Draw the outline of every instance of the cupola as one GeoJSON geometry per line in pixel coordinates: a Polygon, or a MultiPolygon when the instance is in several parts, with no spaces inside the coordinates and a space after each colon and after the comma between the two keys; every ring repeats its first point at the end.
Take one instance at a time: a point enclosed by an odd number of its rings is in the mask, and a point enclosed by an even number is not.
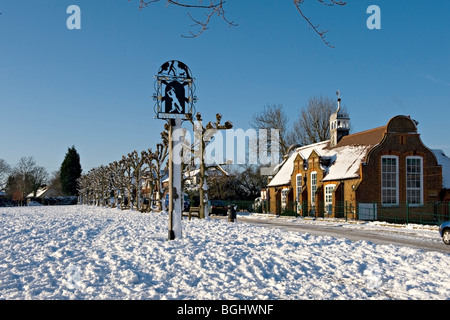
{"type": "Polygon", "coordinates": [[[338,97],[337,104],[337,110],[331,114],[330,119],[330,147],[336,146],[341,139],[345,136],[349,134],[350,128],[350,119],[345,112],[341,110],[341,99],[339,91],[337,93],[338,97]]]}

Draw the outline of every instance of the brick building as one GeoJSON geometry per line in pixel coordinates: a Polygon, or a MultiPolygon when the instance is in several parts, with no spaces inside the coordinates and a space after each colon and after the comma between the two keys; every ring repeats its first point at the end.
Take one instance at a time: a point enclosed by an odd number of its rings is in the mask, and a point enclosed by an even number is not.
{"type": "Polygon", "coordinates": [[[339,107],[337,111],[330,116],[330,140],[297,148],[284,162],[278,172],[268,184],[269,212],[279,214],[286,210],[303,216],[328,217],[345,217],[353,219],[364,219],[375,220],[382,215],[384,219],[391,217],[407,219],[421,214],[432,203],[436,211],[436,204],[450,200],[450,181],[447,177],[450,173],[450,160],[441,150],[431,150],[422,143],[417,128],[417,122],[408,116],[401,115],[393,117],[385,126],[349,135],[349,118],[342,114],[339,107]]]}

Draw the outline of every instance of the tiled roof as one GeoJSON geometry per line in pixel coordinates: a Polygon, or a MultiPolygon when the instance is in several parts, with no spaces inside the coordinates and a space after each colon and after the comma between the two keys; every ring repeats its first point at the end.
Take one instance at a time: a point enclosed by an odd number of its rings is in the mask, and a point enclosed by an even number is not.
{"type": "Polygon", "coordinates": [[[386,131],[386,126],[382,126],[377,128],[376,128],[344,136],[335,147],[336,148],[352,145],[355,146],[372,146],[376,145],[381,142],[383,138],[386,131]]]}

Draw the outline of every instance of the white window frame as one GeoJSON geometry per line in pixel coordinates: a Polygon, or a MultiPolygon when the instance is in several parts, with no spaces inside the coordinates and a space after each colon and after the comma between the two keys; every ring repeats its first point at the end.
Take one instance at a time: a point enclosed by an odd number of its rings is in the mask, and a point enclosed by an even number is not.
{"type": "Polygon", "coordinates": [[[311,204],[312,206],[315,205],[315,199],[317,188],[317,171],[312,171],[310,175],[311,181],[310,180],[311,190],[311,204]],[[314,175],[314,180],[313,178],[314,175]],[[314,185],[313,183],[314,181],[314,185]]]}
{"type": "Polygon", "coordinates": [[[381,202],[382,206],[399,206],[399,157],[397,156],[390,155],[386,156],[381,156],[381,168],[380,173],[381,177],[381,202]],[[384,175],[392,174],[392,172],[383,172],[383,159],[395,159],[395,180],[387,180],[384,175]],[[386,202],[385,195],[385,191],[391,193],[389,197],[395,196],[395,202],[386,202]],[[395,182],[395,188],[391,185],[388,186],[387,184],[392,184],[392,182],[395,182]],[[393,190],[396,193],[392,193],[393,190]]]}
{"type": "Polygon", "coordinates": [[[406,158],[406,178],[405,176],[406,182],[406,197],[407,201],[410,206],[422,206],[423,204],[423,193],[424,195],[423,188],[423,158],[419,156],[409,156],[407,157],[406,158]],[[408,186],[409,173],[408,170],[408,160],[419,160],[420,162],[420,172],[418,172],[419,176],[419,182],[420,186],[418,187],[414,187],[408,186]],[[411,202],[409,197],[408,195],[408,191],[419,191],[419,195],[420,199],[419,203],[413,202],[411,202]]]}
{"type": "Polygon", "coordinates": [[[331,214],[332,212],[333,199],[332,199],[334,188],[335,190],[336,185],[334,184],[329,184],[325,186],[324,191],[324,199],[325,211],[327,214],[331,214]]]}
{"type": "Polygon", "coordinates": [[[302,174],[296,174],[296,201],[299,202],[300,198],[302,182],[302,174]]]}
{"type": "Polygon", "coordinates": [[[289,188],[283,188],[281,191],[281,208],[284,209],[287,207],[287,199],[289,191],[289,188]]]}

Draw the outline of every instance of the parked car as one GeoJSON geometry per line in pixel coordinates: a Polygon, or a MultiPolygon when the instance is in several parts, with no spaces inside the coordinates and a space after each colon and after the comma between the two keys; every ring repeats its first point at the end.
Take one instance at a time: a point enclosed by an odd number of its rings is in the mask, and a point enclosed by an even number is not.
{"type": "Polygon", "coordinates": [[[227,215],[228,211],[228,206],[224,201],[216,200],[209,200],[208,203],[208,210],[209,214],[218,215],[227,215]]]}
{"type": "MultiPolygon", "coordinates": [[[[183,211],[185,212],[189,211],[190,207],[190,203],[189,196],[187,194],[183,194],[184,200],[183,211]]],[[[167,193],[165,197],[165,206],[168,211],[169,205],[169,193],[167,193]]]]}
{"type": "Polygon", "coordinates": [[[42,206],[42,204],[36,201],[31,201],[26,205],[29,206],[42,206]]]}
{"type": "Polygon", "coordinates": [[[442,238],[444,243],[448,245],[450,245],[450,221],[446,221],[448,222],[444,222],[440,225],[439,230],[440,235],[442,238]]]}

